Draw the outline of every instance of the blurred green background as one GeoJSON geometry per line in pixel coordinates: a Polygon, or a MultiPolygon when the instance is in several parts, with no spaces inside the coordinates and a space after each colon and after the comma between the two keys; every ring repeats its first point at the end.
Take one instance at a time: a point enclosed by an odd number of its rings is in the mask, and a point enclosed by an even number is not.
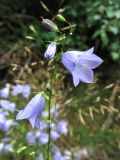
{"type": "MultiPolygon", "coordinates": [[[[91,47],[95,46],[95,53],[103,59],[104,63],[99,68],[95,70],[95,79],[94,84],[89,85],[81,83],[78,88],[74,88],[72,82],[71,77],[64,68],[61,63],[57,66],[57,70],[60,70],[59,78],[55,84],[63,84],[56,87],[60,103],[62,103],[61,117],[68,119],[69,125],[69,134],[58,142],[58,144],[62,149],[89,147],[93,149],[92,159],[97,160],[120,160],[120,94],[119,84],[120,86],[120,74],[119,70],[120,66],[120,0],[62,0],[44,0],[43,2],[38,0],[1,0],[0,3],[0,87],[4,86],[7,83],[15,84],[23,82],[31,85],[35,91],[40,90],[44,87],[46,82],[49,77],[47,65],[43,57],[46,47],[47,41],[52,41],[57,34],[51,34],[41,25],[41,16],[45,18],[52,19],[59,11],[66,19],[70,24],[76,24],[76,27],[71,28],[70,35],[68,30],[65,30],[66,38],[64,42],[64,50],[73,49],[83,51],[91,47]],[[31,25],[35,29],[35,33],[31,28],[31,25]]],[[[16,147],[14,152],[11,156],[7,156],[7,159],[20,160],[26,159],[23,155],[28,154],[31,149],[30,147],[27,151],[23,151],[17,158],[18,152],[15,151],[18,146],[17,139],[14,143],[16,147]]],[[[68,24],[55,19],[55,23],[62,29],[68,26],[68,24]]],[[[20,142],[22,146],[21,138],[23,142],[25,137],[21,137],[20,142]]],[[[24,106],[23,101],[20,105],[24,106]]]]}

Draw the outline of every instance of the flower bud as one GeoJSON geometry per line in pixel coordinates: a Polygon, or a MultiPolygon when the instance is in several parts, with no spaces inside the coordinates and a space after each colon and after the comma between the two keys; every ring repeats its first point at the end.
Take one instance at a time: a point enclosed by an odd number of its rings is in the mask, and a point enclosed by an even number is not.
{"type": "Polygon", "coordinates": [[[65,22],[66,22],[65,18],[60,14],[59,14],[56,16],[58,20],[65,22]]]}
{"type": "Polygon", "coordinates": [[[56,50],[56,43],[54,42],[52,42],[48,47],[44,54],[44,57],[47,59],[51,59],[55,56],[56,50]]]}
{"type": "Polygon", "coordinates": [[[48,19],[43,19],[42,22],[43,26],[50,31],[59,31],[59,30],[56,24],[55,24],[51,21],[48,19]]]}

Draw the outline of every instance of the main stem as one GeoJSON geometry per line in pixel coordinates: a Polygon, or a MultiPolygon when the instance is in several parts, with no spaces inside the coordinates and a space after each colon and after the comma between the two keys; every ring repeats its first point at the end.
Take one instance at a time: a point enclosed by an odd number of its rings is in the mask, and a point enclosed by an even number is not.
{"type": "Polygon", "coordinates": [[[50,138],[51,130],[51,114],[50,116],[51,102],[52,92],[53,82],[54,72],[52,71],[51,75],[50,78],[51,76],[50,87],[49,98],[49,102],[48,106],[49,104],[48,109],[48,132],[49,136],[48,139],[48,143],[47,156],[47,160],[50,160],[50,150],[51,136],[50,138]]]}
{"type": "Polygon", "coordinates": [[[47,156],[47,160],[50,160],[50,143],[51,141],[50,136],[51,128],[50,124],[51,120],[50,112],[51,102],[51,94],[50,92],[49,98],[49,102],[48,115],[48,132],[49,136],[48,141],[48,145],[47,156]]]}

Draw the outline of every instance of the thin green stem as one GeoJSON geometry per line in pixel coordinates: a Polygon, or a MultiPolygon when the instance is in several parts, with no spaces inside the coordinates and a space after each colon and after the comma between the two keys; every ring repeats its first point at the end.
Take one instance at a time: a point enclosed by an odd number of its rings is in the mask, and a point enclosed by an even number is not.
{"type": "Polygon", "coordinates": [[[52,71],[50,79],[51,80],[50,83],[50,87],[49,98],[48,111],[48,135],[49,135],[48,139],[48,143],[47,156],[47,160],[50,160],[50,146],[51,140],[50,136],[51,132],[51,113],[50,115],[51,103],[52,93],[53,81],[54,75],[53,71],[52,71]]]}
{"type": "MultiPolygon", "coordinates": [[[[51,74],[50,78],[51,82],[50,80],[50,86],[49,99],[48,114],[48,135],[49,133],[48,141],[47,156],[47,160],[48,160],[52,159],[50,157],[50,152],[51,138],[50,136],[51,132],[51,120],[55,117],[51,117],[50,111],[51,107],[51,103],[53,88],[53,86],[55,75],[56,62],[56,60],[54,64],[55,66],[54,71],[52,70],[51,74]]],[[[62,40],[62,48],[63,46],[63,38],[62,40]]],[[[52,69],[52,67],[50,68],[52,69]]],[[[62,35],[63,37],[63,34],[62,35]]]]}
{"type": "Polygon", "coordinates": [[[51,104],[51,94],[50,92],[49,99],[49,106],[48,111],[49,109],[48,114],[48,132],[49,136],[48,141],[48,145],[47,158],[48,156],[47,160],[50,160],[50,145],[51,139],[50,138],[51,128],[50,124],[51,118],[50,112],[51,104]]]}

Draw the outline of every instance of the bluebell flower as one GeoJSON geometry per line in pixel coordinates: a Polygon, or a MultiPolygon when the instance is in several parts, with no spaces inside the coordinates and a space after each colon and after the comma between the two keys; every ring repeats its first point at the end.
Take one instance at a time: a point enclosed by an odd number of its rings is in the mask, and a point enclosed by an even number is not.
{"type": "Polygon", "coordinates": [[[23,89],[23,85],[21,84],[15,84],[17,85],[13,87],[12,94],[14,96],[16,96],[22,93],[23,89]]]}
{"type": "Polygon", "coordinates": [[[4,148],[4,152],[13,152],[13,144],[5,144],[4,148]]]}
{"type": "Polygon", "coordinates": [[[44,145],[48,143],[48,134],[44,132],[41,132],[40,130],[36,130],[32,132],[29,132],[26,134],[26,138],[29,143],[31,144],[35,144],[37,141],[38,140],[41,145],[44,145]]]}
{"type": "Polygon", "coordinates": [[[6,119],[8,120],[4,121],[4,126],[2,130],[4,131],[8,131],[12,126],[18,126],[18,123],[17,123],[10,119],[6,119]]]}
{"type": "Polygon", "coordinates": [[[39,119],[44,109],[44,102],[45,104],[44,99],[44,98],[45,97],[41,96],[41,94],[38,94],[32,98],[30,102],[26,105],[24,109],[20,111],[19,112],[16,117],[17,120],[26,119],[28,119],[30,122],[33,128],[35,127],[40,128],[40,121],[39,119]]]}
{"type": "Polygon", "coordinates": [[[56,104],[52,109],[51,107],[50,113],[54,115],[54,117],[52,118],[57,119],[59,115],[58,111],[60,108],[61,107],[60,104],[56,104]]]}
{"type": "Polygon", "coordinates": [[[5,136],[2,140],[2,142],[6,143],[10,142],[10,138],[6,137],[5,136]]]}
{"type": "Polygon", "coordinates": [[[0,112],[0,130],[4,131],[8,131],[12,126],[16,126],[19,124],[10,119],[7,119],[7,115],[5,111],[4,112],[0,112]]]}
{"type": "Polygon", "coordinates": [[[56,152],[54,155],[54,160],[65,160],[64,156],[62,156],[61,152],[56,152]]]}
{"type": "Polygon", "coordinates": [[[3,130],[4,132],[4,123],[5,125],[6,118],[4,114],[0,113],[0,130],[3,130]]]}
{"type": "Polygon", "coordinates": [[[48,137],[49,137],[47,133],[41,132],[39,139],[40,144],[43,145],[47,144],[48,142],[48,137]]]}
{"type": "Polygon", "coordinates": [[[51,130],[51,138],[54,142],[55,141],[61,136],[54,130],[51,130]]]}
{"type": "Polygon", "coordinates": [[[73,82],[75,87],[80,83],[80,81],[87,83],[93,83],[93,70],[91,69],[94,69],[100,65],[103,61],[102,59],[93,53],[94,49],[95,48],[92,48],[88,50],[83,52],[79,51],[68,51],[64,53],[63,52],[62,58],[62,62],[64,65],[68,70],[71,74],[73,78],[73,82]]]}
{"type": "Polygon", "coordinates": [[[15,110],[16,104],[13,102],[11,102],[7,100],[0,100],[0,107],[5,110],[10,110],[8,111],[14,112],[15,110]]]}
{"type": "Polygon", "coordinates": [[[60,150],[57,146],[54,146],[52,150],[53,150],[53,160],[65,160],[65,159],[60,150]]]}
{"type": "Polygon", "coordinates": [[[64,120],[61,120],[61,122],[60,120],[56,126],[56,129],[61,135],[64,134],[62,135],[67,134],[68,130],[67,128],[68,122],[64,120]]]}
{"type": "Polygon", "coordinates": [[[47,123],[42,121],[40,121],[40,128],[39,129],[41,132],[44,131],[45,128],[47,128],[47,123]]]}
{"type": "Polygon", "coordinates": [[[21,95],[25,98],[28,98],[30,96],[31,90],[31,86],[29,85],[21,84],[17,84],[17,85],[13,87],[12,95],[15,96],[20,95],[18,94],[23,94],[21,95]]]}
{"type": "Polygon", "coordinates": [[[0,90],[0,97],[3,98],[8,98],[9,94],[9,89],[10,91],[9,87],[6,87],[0,90]]]}
{"type": "Polygon", "coordinates": [[[13,144],[7,143],[9,144],[0,143],[0,153],[4,154],[2,153],[4,152],[5,153],[9,152],[13,152],[13,144]]]}
{"type": "Polygon", "coordinates": [[[5,110],[1,109],[3,110],[0,110],[0,115],[3,114],[1,115],[7,116],[10,114],[5,110]]]}
{"type": "MultiPolygon", "coordinates": [[[[50,113],[55,116],[53,117],[54,119],[58,118],[59,114],[58,111],[60,108],[61,107],[60,104],[56,104],[55,106],[50,109],[50,113]]],[[[43,115],[45,118],[48,117],[48,111],[44,111],[46,112],[43,112],[43,115]]]]}
{"type": "Polygon", "coordinates": [[[35,130],[35,137],[38,138],[40,137],[41,131],[39,130],[35,130]]]}
{"type": "Polygon", "coordinates": [[[10,119],[6,119],[5,115],[1,113],[0,114],[0,130],[7,131],[9,130],[11,126],[14,126],[19,125],[17,123],[10,119]]]}
{"type": "Polygon", "coordinates": [[[34,133],[32,132],[28,132],[26,135],[26,137],[27,141],[31,144],[35,144],[36,142],[36,137],[34,133]]]}
{"type": "Polygon", "coordinates": [[[31,90],[31,86],[29,85],[24,85],[23,88],[22,94],[24,98],[28,98],[30,96],[31,90]]]}
{"type": "Polygon", "coordinates": [[[52,42],[48,47],[44,54],[44,56],[46,59],[50,59],[54,58],[56,51],[56,43],[54,42],[52,42]]]}

